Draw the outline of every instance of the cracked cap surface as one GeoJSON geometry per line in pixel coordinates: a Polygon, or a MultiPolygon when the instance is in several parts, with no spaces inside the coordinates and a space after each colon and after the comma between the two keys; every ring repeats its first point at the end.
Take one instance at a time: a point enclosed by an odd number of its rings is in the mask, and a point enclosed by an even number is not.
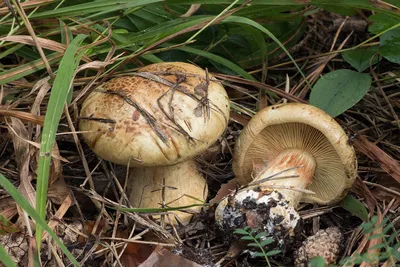
{"type": "MultiPolygon", "coordinates": [[[[204,151],[216,141],[226,128],[229,115],[229,99],[222,85],[215,81],[210,81],[207,86],[206,72],[202,69],[190,64],[179,62],[166,62],[149,65],[143,68],[133,75],[116,77],[102,84],[90,93],[81,107],[79,127],[85,141],[96,154],[106,160],[119,164],[134,166],[162,166],[174,164],[191,158],[204,151]]],[[[209,80],[214,78],[208,74],[209,80]]]]}

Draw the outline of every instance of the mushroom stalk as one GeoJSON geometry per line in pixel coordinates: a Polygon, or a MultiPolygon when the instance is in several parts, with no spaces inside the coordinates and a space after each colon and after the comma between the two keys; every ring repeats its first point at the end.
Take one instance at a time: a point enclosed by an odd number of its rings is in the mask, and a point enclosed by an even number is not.
{"type": "Polygon", "coordinates": [[[250,185],[256,184],[265,189],[270,190],[272,189],[277,191],[282,194],[292,207],[296,207],[300,201],[304,192],[302,189],[304,189],[312,182],[312,178],[316,167],[316,162],[313,156],[308,152],[298,149],[287,149],[279,154],[271,161],[267,165],[255,178],[250,185]]]}

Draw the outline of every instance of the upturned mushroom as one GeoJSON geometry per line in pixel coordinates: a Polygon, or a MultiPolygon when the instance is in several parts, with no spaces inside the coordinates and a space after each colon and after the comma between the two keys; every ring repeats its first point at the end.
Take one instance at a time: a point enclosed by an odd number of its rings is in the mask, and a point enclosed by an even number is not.
{"type": "Polygon", "coordinates": [[[357,163],[354,148],[350,145],[347,135],[336,121],[323,111],[311,105],[293,103],[270,106],[257,113],[250,121],[243,130],[237,141],[233,161],[233,170],[239,183],[245,186],[241,190],[221,201],[216,210],[216,220],[224,228],[234,228],[248,226],[259,228],[278,239],[295,235],[301,221],[296,209],[299,202],[323,204],[328,204],[336,202],[343,198],[355,180],[357,172],[357,163]]]}
{"type": "MultiPolygon", "coordinates": [[[[197,204],[207,196],[207,186],[205,180],[196,169],[194,163],[189,161],[215,143],[225,130],[229,116],[229,99],[222,85],[214,79],[212,75],[200,68],[190,64],[179,62],[169,62],[149,65],[140,69],[134,74],[116,77],[100,85],[87,97],[82,106],[79,125],[84,139],[91,149],[100,157],[117,164],[128,165],[132,167],[128,185],[129,198],[133,206],[152,208],[169,203],[167,207],[197,204]],[[162,200],[151,190],[155,187],[166,189],[166,198],[162,200]],[[182,200],[168,203],[177,198],[182,200]],[[182,197],[183,190],[188,197],[182,197]],[[140,194],[141,200],[137,199],[140,194]]],[[[181,222],[188,222],[188,213],[176,213],[182,216],[181,222]]]]}

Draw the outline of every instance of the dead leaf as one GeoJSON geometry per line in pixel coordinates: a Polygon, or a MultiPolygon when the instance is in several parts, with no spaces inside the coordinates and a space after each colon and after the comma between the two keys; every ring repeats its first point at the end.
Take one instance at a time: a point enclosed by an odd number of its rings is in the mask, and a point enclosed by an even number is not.
{"type": "Polygon", "coordinates": [[[201,6],[201,4],[192,4],[186,13],[180,16],[181,17],[189,17],[195,13],[201,6]]]}
{"type": "Polygon", "coordinates": [[[357,135],[353,140],[354,145],[357,149],[368,157],[372,160],[377,162],[381,167],[385,171],[390,175],[396,180],[400,183],[400,164],[390,156],[381,149],[371,142],[363,135],[357,135]]]}
{"type": "MultiPolygon", "coordinates": [[[[61,156],[60,156],[58,147],[57,142],[55,142],[53,148],[51,160],[50,172],[49,177],[48,184],[50,185],[59,179],[63,179],[62,174],[62,168],[61,161],[68,162],[70,162],[61,156]]],[[[31,162],[32,166],[33,169],[37,169],[40,155],[40,148],[38,149],[35,150],[35,160],[31,162]]]]}
{"type": "MultiPolygon", "coordinates": [[[[36,37],[36,39],[39,44],[42,48],[61,53],[63,55],[66,50],[66,45],[57,42],[49,39],[38,37],[36,37]]],[[[0,41],[6,41],[10,42],[26,44],[28,45],[35,46],[36,45],[33,39],[30,35],[10,35],[12,36],[8,36],[0,38],[0,41]]],[[[81,59],[87,62],[91,62],[90,58],[84,55],[81,59]]]]}
{"type": "Polygon", "coordinates": [[[230,179],[227,184],[222,184],[221,187],[214,198],[210,200],[210,203],[216,203],[220,202],[223,198],[231,194],[236,191],[239,186],[236,179],[230,179]]]}
{"type": "MultiPolygon", "coordinates": [[[[198,264],[173,253],[166,249],[158,245],[148,259],[138,266],[143,267],[151,267],[155,266],[160,267],[168,267],[172,266],[181,267],[200,267],[202,266],[198,264]]],[[[131,265],[125,265],[125,267],[131,267],[135,265],[129,266],[131,265]]]]}
{"type": "Polygon", "coordinates": [[[9,110],[0,108],[0,115],[12,117],[20,119],[26,122],[29,122],[40,125],[44,126],[44,116],[39,116],[31,114],[27,112],[17,111],[13,110],[9,110]]]}
{"type": "Polygon", "coordinates": [[[155,245],[144,244],[138,243],[128,243],[128,244],[123,254],[120,259],[123,264],[123,266],[128,267],[136,267],[140,266],[140,264],[146,261],[155,249],[155,245]]]}
{"type": "MultiPolygon", "coordinates": [[[[22,2],[20,5],[26,9],[32,8],[39,5],[43,5],[47,2],[54,2],[54,0],[29,0],[31,1],[22,2]]],[[[0,8],[0,15],[4,15],[10,12],[9,11],[9,10],[6,5],[6,7],[4,7],[0,8]]],[[[1,4],[0,6],[1,7],[1,4]]]]}
{"type": "Polygon", "coordinates": [[[246,126],[248,122],[249,122],[251,118],[248,116],[231,111],[230,114],[230,120],[231,120],[242,125],[242,126],[246,126]]]}
{"type": "Polygon", "coordinates": [[[24,125],[20,120],[15,118],[11,118],[11,125],[8,125],[10,135],[11,135],[14,147],[15,155],[15,159],[18,167],[20,182],[19,190],[25,197],[33,207],[37,206],[35,201],[36,197],[35,191],[31,183],[32,178],[29,174],[29,164],[30,160],[29,149],[29,136],[27,130],[24,125]]]}
{"type": "Polygon", "coordinates": [[[36,266],[35,262],[39,262],[40,261],[39,256],[40,258],[35,237],[30,237],[29,239],[28,256],[28,265],[29,267],[33,267],[36,266]]]}
{"type": "MultiPolygon", "coordinates": [[[[70,196],[69,195],[69,191],[68,194],[64,199],[54,216],[56,219],[52,218],[48,224],[51,229],[54,230],[57,225],[59,224],[59,220],[63,218],[65,214],[71,205],[72,204],[72,200],[70,196]]],[[[42,241],[46,240],[47,236],[48,238],[48,233],[47,231],[43,234],[42,239],[42,241]]],[[[53,185],[61,181],[61,179],[55,183],[51,184],[53,185]]],[[[49,198],[51,198],[50,196],[49,194],[49,198]]],[[[54,197],[52,200],[54,201],[54,197]]]]}

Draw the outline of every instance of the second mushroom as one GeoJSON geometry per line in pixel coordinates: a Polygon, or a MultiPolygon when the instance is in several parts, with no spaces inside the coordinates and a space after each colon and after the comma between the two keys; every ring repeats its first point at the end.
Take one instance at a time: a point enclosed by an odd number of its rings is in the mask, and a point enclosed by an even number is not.
{"type": "MultiPolygon", "coordinates": [[[[226,128],[229,116],[229,99],[223,87],[207,72],[193,65],[180,62],[170,62],[149,65],[132,74],[114,78],[95,89],[83,103],[80,116],[80,129],[87,144],[99,156],[114,163],[132,166],[128,184],[128,197],[133,207],[151,208],[185,206],[204,203],[207,196],[207,184],[196,168],[193,158],[204,151],[217,141],[226,128]]],[[[186,212],[174,212],[173,216],[167,216],[166,223],[188,223],[193,212],[198,211],[202,207],[196,207],[186,212]]]]}
{"type": "Polygon", "coordinates": [[[282,249],[290,243],[290,239],[298,232],[301,221],[296,209],[299,202],[323,204],[329,204],[341,200],[352,185],[357,175],[357,163],[354,148],[349,144],[347,135],[336,121],[323,111],[311,105],[293,103],[270,106],[257,113],[244,128],[236,144],[233,162],[233,169],[238,183],[244,187],[221,201],[216,210],[216,220],[223,228],[230,230],[247,226],[260,229],[278,241],[282,249]]]}

